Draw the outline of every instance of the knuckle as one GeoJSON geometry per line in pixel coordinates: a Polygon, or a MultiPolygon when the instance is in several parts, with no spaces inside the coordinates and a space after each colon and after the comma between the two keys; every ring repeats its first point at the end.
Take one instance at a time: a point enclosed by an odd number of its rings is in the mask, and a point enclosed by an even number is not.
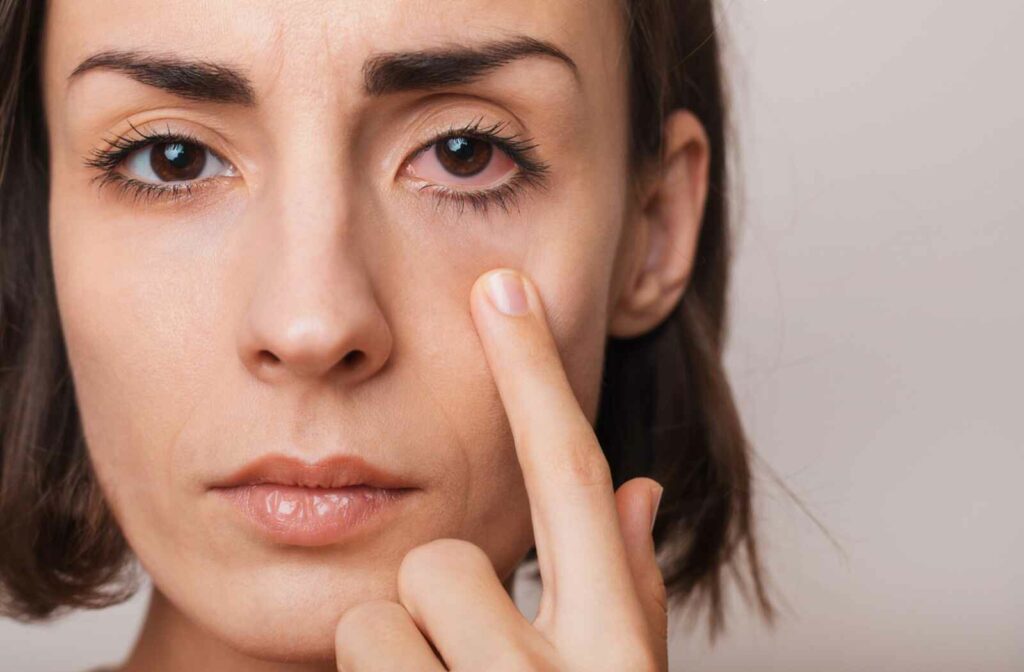
{"type": "Polygon", "coordinates": [[[433,583],[438,575],[447,572],[465,573],[466,567],[481,567],[485,564],[490,567],[490,561],[484,550],[475,544],[466,540],[455,538],[439,538],[420,545],[407,552],[399,566],[398,575],[399,585],[409,587],[421,580],[433,583]]]}
{"type": "Polygon", "coordinates": [[[657,576],[652,579],[649,585],[648,591],[661,613],[667,613],[668,609],[668,604],[667,589],[660,571],[657,576]]]}
{"type": "Polygon", "coordinates": [[[568,479],[572,484],[597,487],[612,488],[612,478],[610,466],[600,447],[596,443],[596,438],[592,435],[572,436],[555,461],[555,467],[558,477],[568,479]]]}

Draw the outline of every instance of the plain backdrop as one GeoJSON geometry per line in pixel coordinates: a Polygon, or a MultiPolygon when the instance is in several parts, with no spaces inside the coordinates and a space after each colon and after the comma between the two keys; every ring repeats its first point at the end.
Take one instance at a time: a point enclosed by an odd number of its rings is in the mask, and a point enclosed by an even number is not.
{"type": "MultiPolygon", "coordinates": [[[[722,26],[734,96],[738,146],[737,243],[727,364],[744,419],[757,452],[758,517],[765,557],[783,613],[772,631],[733,599],[729,631],[711,647],[703,630],[677,617],[671,634],[673,671],[941,671],[1004,672],[1024,670],[1024,487],[1024,438],[1021,381],[1024,376],[1024,269],[1024,95],[1022,91],[1024,4],[1009,0],[736,0],[726,3],[722,26]],[[797,496],[807,513],[774,478],[797,496]]],[[[78,670],[122,658],[135,636],[146,601],[145,590],[125,605],[30,627],[0,620],[0,670],[78,670]]],[[[516,585],[523,613],[536,613],[536,589],[521,581],[516,585]]]]}

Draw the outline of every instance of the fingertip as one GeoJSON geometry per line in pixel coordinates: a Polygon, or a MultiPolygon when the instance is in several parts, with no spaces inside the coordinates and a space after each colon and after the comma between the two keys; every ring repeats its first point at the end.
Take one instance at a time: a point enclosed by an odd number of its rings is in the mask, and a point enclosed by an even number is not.
{"type": "Polygon", "coordinates": [[[520,273],[511,269],[499,269],[493,272],[488,273],[484,285],[492,305],[502,314],[508,316],[521,316],[527,314],[530,309],[524,279],[520,273]]]}

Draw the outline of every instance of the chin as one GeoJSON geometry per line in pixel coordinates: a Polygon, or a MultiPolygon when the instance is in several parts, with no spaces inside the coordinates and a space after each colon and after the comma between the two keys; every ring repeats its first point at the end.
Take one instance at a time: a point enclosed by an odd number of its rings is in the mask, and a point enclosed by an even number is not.
{"type": "Polygon", "coordinates": [[[342,560],[332,557],[324,557],[311,564],[297,553],[297,558],[283,557],[279,563],[208,576],[199,581],[190,582],[183,595],[168,596],[185,616],[225,645],[248,656],[275,662],[321,662],[335,660],[334,637],[337,621],[349,607],[368,600],[383,599],[398,601],[396,576],[398,564],[380,558],[374,567],[348,565],[342,560]]]}

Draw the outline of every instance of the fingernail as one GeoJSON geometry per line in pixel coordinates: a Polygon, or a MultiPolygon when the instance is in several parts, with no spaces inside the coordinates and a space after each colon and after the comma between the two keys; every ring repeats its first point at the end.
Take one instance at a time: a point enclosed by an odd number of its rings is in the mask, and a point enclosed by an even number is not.
{"type": "Polygon", "coordinates": [[[664,490],[665,489],[660,485],[656,495],[652,495],[653,499],[652,500],[651,527],[650,531],[653,533],[658,509],[664,490]]]}
{"type": "Polygon", "coordinates": [[[518,274],[512,271],[500,271],[490,275],[487,282],[487,289],[492,302],[499,311],[508,315],[522,315],[527,313],[529,309],[526,295],[522,280],[518,274]]]}

